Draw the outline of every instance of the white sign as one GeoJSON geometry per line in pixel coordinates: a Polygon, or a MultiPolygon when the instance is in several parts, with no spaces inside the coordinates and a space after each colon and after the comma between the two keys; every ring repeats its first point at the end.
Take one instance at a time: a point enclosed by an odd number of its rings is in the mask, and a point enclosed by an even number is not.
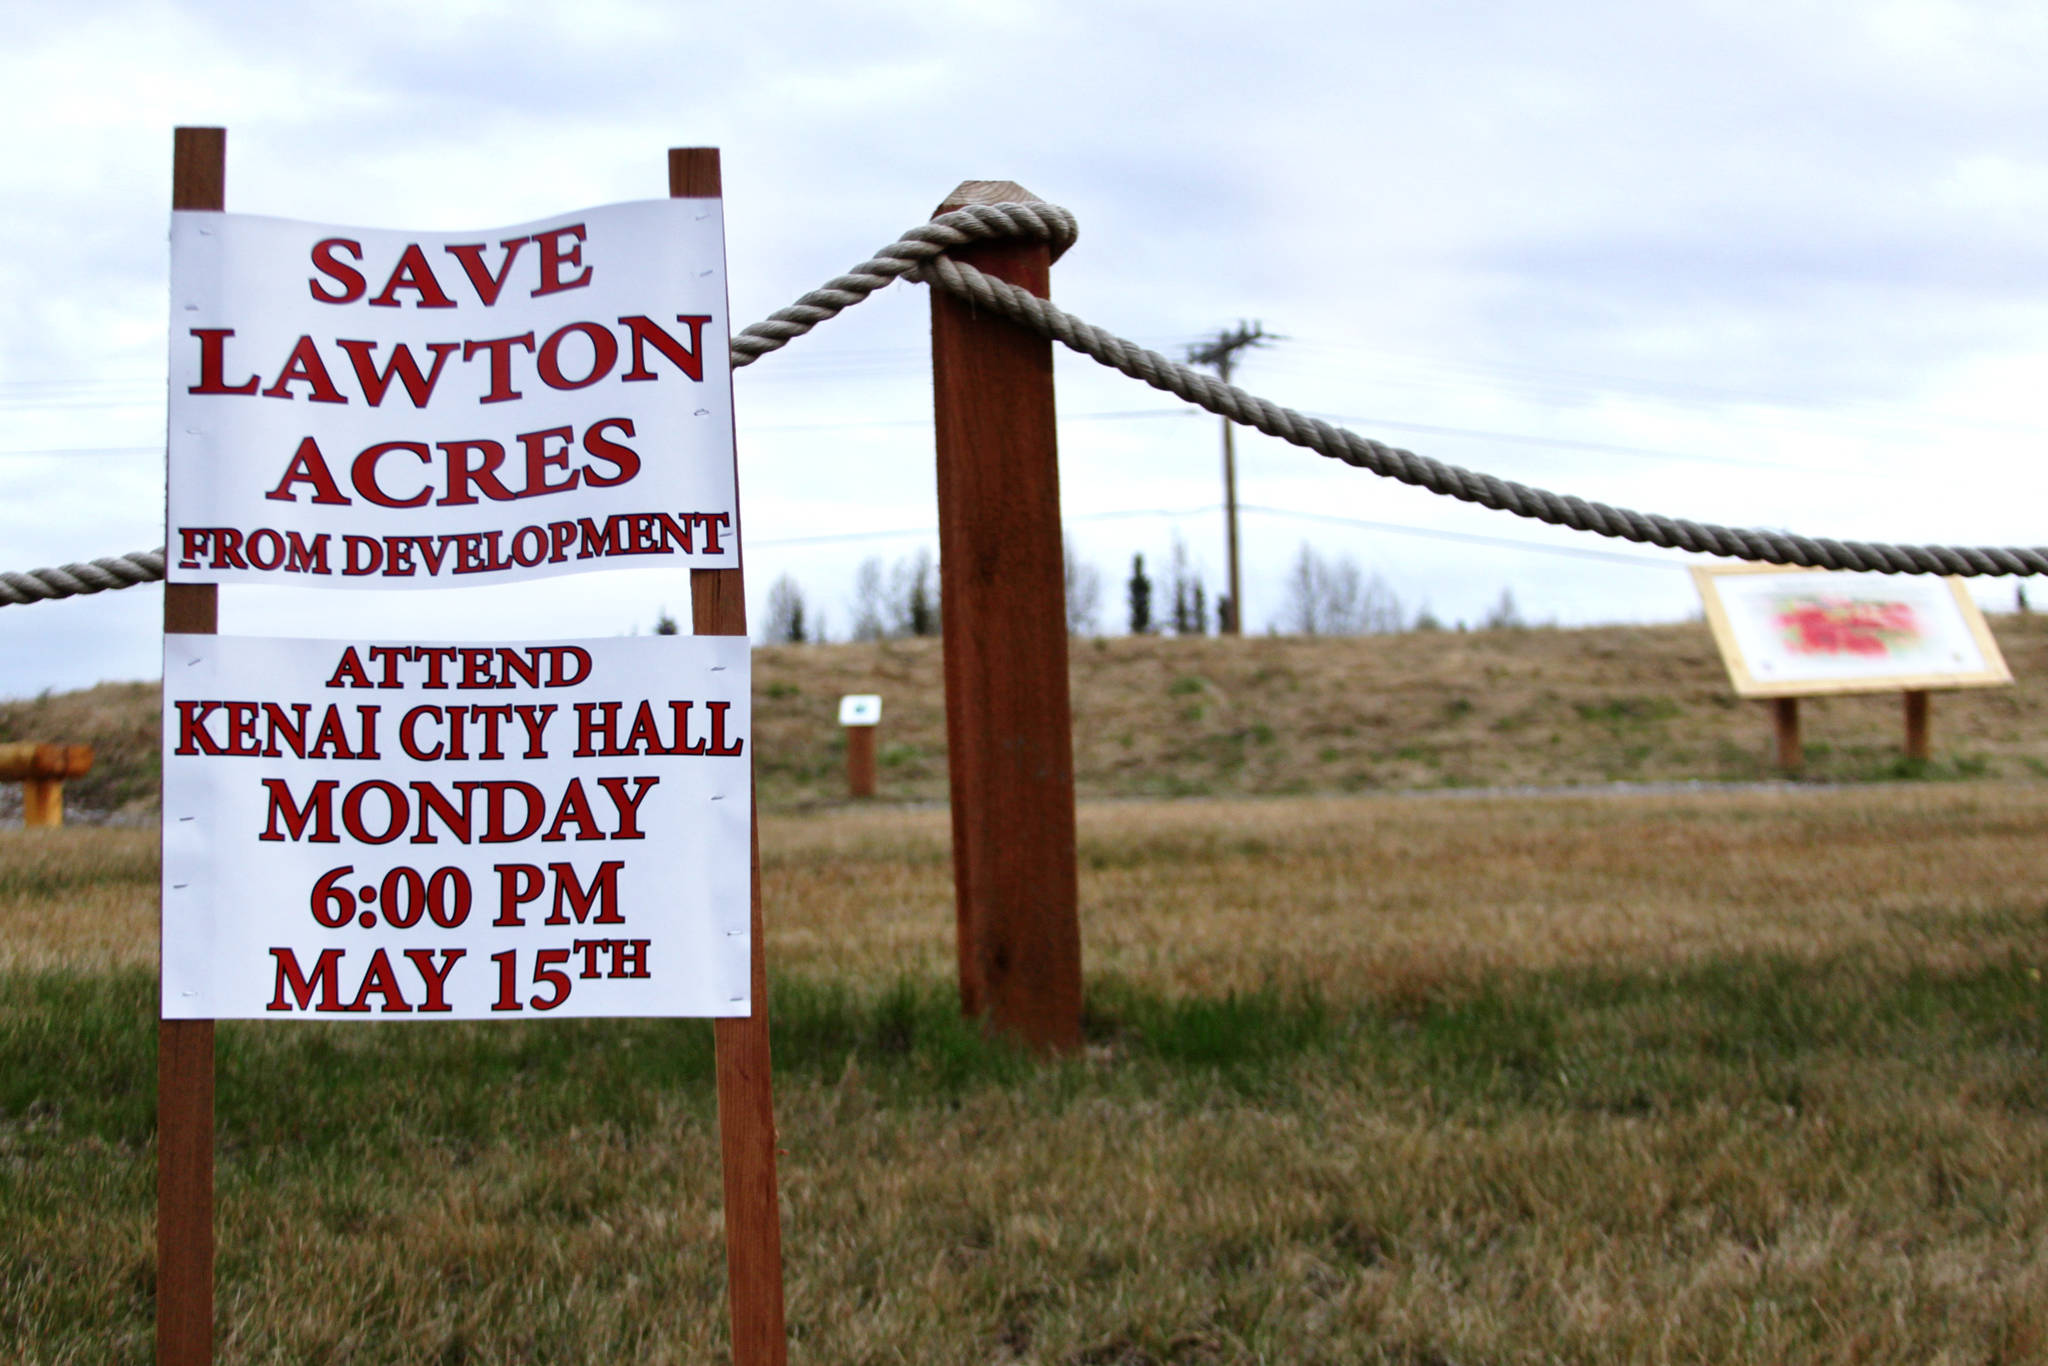
{"type": "Polygon", "coordinates": [[[1787,696],[1835,692],[1941,688],[2009,684],[2012,678],[1982,616],[1959,578],[1820,571],[1771,566],[1695,567],[1693,573],[1710,623],[1739,696],[1787,696]]]}
{"type": "Polygon", "coordinates": [[[244,215],[179,211],[172,221],[167,578],[173,582],[272,582],[328,587],[421,588],[500,582],[615,567],[733,567],[739,564],[721,200],[677,199],[614,205],[504,229],[461,233],[415,233],[344,228],[244,215]]]}
{"type": "Polygon", "coordinates": [[[745,638],[663,636],[499,645],[166,635],[163,773],[162,1010],[165,1018],[514,1019],[554,1016],[743,1016],[749,1013],[750,836],[749,655],[745,638]]]}
{"type": "Polygon", "coordinates": [[[882,700],[879,695],[843,695],[840,702],[839,723],[843,726],[876,726],[881,718],[882,700]]]}

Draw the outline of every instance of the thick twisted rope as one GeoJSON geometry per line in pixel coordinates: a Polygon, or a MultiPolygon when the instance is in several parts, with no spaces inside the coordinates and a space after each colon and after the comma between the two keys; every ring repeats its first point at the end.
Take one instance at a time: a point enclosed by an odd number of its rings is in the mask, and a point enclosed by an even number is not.
{"type": "MultiPolygon", "coordinates": [[[[1046,300],[945,255],[952,248],[990,239],[1045,241],[1057,259],[1077,237],[1076,221],[1066,209],[1040,201],[962,207],[914,228],[871,258],[732,336],[730,365],[737,370],[784,345],[900,278],[933,284],[1123,373],[1224,417],[1358,468],[1454,498],[1539,521],[1633,542],[1752,561],[1829,569],[1969,576],[2048,574],[2048,548],[1903,545],[1817,538],[1776,531],[1734,528],[1633,511],[1500,479],[1394,447],[1282,407],[1084,322],[1046,300]]],[[[99,592],[163,578],[162,548],[24,573],[0,573],[0,606],[99,592]]]]}
{"type": "Polygon", "coordinates": [[[164,575],[164,553],[161,549],[18,573],[0,571],[0,605],[13,605],[95,593],[163,579],[164,575]]]}

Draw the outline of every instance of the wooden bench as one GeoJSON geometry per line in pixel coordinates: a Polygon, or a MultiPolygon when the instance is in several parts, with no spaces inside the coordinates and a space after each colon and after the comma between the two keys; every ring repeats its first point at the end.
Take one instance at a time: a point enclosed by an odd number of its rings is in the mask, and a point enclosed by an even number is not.
{"type": "Polygon", "coordinates": [[[65,745],[24,742],[0,743],[0,781],[20,781],[23,786],[23,819],[27,827],[55,827],[63,824],[62,784],[65,779],[81,777],[90,771],[94,752],[90,745],[65,745]]]}

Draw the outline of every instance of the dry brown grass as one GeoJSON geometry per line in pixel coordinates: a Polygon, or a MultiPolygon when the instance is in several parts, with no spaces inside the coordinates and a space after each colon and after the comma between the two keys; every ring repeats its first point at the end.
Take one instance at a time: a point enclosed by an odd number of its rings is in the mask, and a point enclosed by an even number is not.
{"type": "MultiPolygon", "coordinates": [[[[1081,797],[1302,794],[1420,788],[1749,780],[1771,776],[1771,723],[1762,708],[1734,699],[1704,624],[1415,633],[1359,638],[1116,638],[1072,641],[1075,771],[1081,797]]],[[[937,639],[762,648],[755,652],[755,747],[760,798],[771,811],[843,802],[846,754],[835,708],[845,692],[881,692],[886,704],[880,739],[880,790],[889,800],[944,800],[947,791],[941,645],[937,639]]],[[[2003,616],[1992,624],[2019,682],[2015,687],[1940,694],[1933,707],[1934,777],[2048,777],[2048,616],[2003,616]]],[[[152,806],[156,780],[157,692],[148,684],[108,684],[80,693],[0,703],[0,738],[95,743],[102,755],[93,777],[67,786],[74,806],[101,810],[152,806]]],[[[1898,776],[1902,721],[1897,695],[1803,701],[1811,778],[1860,780],[1898,776]]],[[[0,819],[11,814],[12,789],[0,788],[0,819]]]]}
{"type": "MultiPolygon", "coordinates": [[[[2039,842],[2048,817],[2048,786],[1915,784],[1855,789],[1483,798],[1448,795],[1084,805],[1079,819],[1082,917],[1087,968],[1167,991],[1219,991],[1282,983],[1353,996],[1441,978],[1469,982],[1492,973],[1601,964],[1666,969],[1721,955],[1768,954],[1811,960],[1855,950],[1888,966],[1961,966],[2039,947],[2030,915],[2048,902],[2048,867],[2039,842]]],[[[764,887],[774,962],[789,970],[945,973],[953,962],[949,824],[944,810],[871,809],[763,821],[764,887]]]]}
{"type": "MultiPolygon", "coordinates": [[[[1275,794],[1441,787],[1595,784],[1617,781],[1749,780],[1771,776],[1771,722],[1760,706],[1735,700],[1705,625],[1412,633],[1358,638],[1109,638],[1071,642],[1076,786],[1084,797],[1275,794]]],[[[912,640],[858,645],[773,647],[756,650],[756,725],[764,798],[773,806],[843,797],[843,746],[833,719],[838,695],[859,690],[884,694],[881,791],[897,799],[934,800],[946,797],[940,641],[912,640]]],[[[1994,630],[2019,682],[2013,688],[1942,693],[1934,703],[1935,771],[2024,778],[2048,775],[2048,616],[1994,617],[1994,630]]],[[[1903,725],[1897,694],[1807,700],[1801,704],[1813,778],[1863,779],[1890,775],[1897,760],[1903,725]]]]}

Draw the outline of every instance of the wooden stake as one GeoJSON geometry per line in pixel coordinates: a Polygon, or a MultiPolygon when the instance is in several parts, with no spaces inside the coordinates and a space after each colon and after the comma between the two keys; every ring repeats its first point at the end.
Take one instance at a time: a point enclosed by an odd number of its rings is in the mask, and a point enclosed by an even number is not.
{"type": "Polygon", "coordinates": [[[877,726],[871,725],[846,726],[848,787],[850,797],[859,799],[874,798],[877,788],[877,726]]]}
{"type": "Polygon", "coordinates": [[[1803,769],[1803,749],[1800,727],[1799,704],[1797,697],[1781,697],[1772,700],[1775,724],[1777,768],[1786,773],[1796,773],[1803,769]]]}
{"type": "Polygon", "coordinates": [[[30,779],[23,782],[23,821],[26,828],[53,828],[63,826],[63,814],[62,781],[53,779],[30,779]]]}
{"type": "MultiPolygon", "coordinates": [[[[213,1360],[213,1227],[214,1021],[159,1019],[156,1341],[158,1366],[205,1366],[213,1360]]],[[[180,127],[174,131],[173,210],[224,211],[225,132],[224,128],[180,127]]],[[[214,635],[217,631],[217,588],[212,585],[167,584],[164,590],[164,632],[214,635]]]]}
{"type": "MultiPolygon", "coordinates": [[[[1051,343],[935,288],[931,291],[944,654],[962,1008],[1040,1051],[1068,1051],[1080,1046],[1081,977],[1067,644],[1051,343]]],[[[1042,296],[1049,294],[1050,249],[1044,244],[992,243],[960,249],[956,258],[1042,296]]],[[[1015,183],[970,181],[957,188],[935,213],[979,203],[1035,199],[1015,183]]]]}
{"type": "MultiPolygon", "coordinates": [[[[734,1366],[783,1366],[787,1359],[776,1159],[777,1139],[772,1100],[757,805],[751,833],[751,1016],[714,1021],[718,1102],[724,1182],[729,1311],[734,1366]]],[[[701,635],[747,635],[743,570],[692,570],[693,633],[701,635]]],[[[671,197],[722,198],[721,156],[716,148],[670,149],[669,182],[671,197]]]]}
{"type": "Polygon", "coordinates": [[[1910,760],[1927,761],[1930,757],[1930,722],[1931,700],[1927,690],[1908,690],[1903,693],[1905,734],[1904,745],[1905,756],[1910,760]]]}
{"type": "MultiPolygon", "coordinates": [[[[1219,622],[1219,634],[1242,636],[1242,592],[1239,555],[1237,492],[1235,467],[1233,422],[1227,417],[1222,419],[1223,464],[1225,497],[1227,568],[1229,610],[1226,618],[1219,622]]],[[[1226,356],[1221,367],[1221,376],[1227,384],[1229,377],[1229,364],[1226,356]]]]}

